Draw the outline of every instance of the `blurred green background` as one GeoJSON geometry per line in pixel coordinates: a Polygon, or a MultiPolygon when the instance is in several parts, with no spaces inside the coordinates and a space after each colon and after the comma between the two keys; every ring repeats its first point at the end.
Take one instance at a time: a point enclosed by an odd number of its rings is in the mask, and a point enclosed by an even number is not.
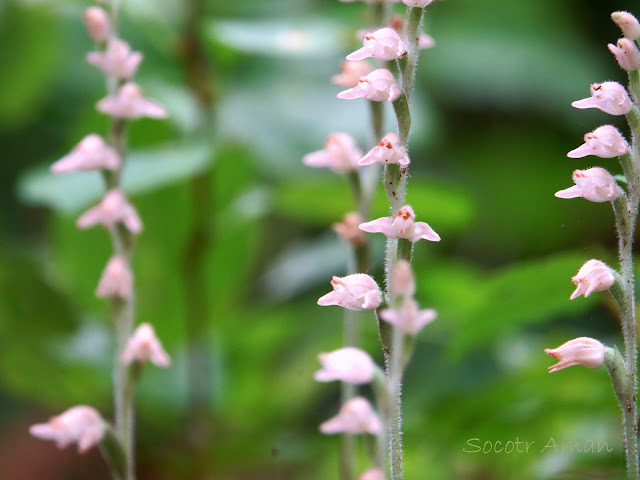
{"type": "MultiPolygon", "coordinates": [[[[320,0],[206,1],[194,16],[186,0],[123,0],[122,36],[146,56],[137,79],[147,95],[168,107],[170,120],[133,122],[128,140],[132,151],[124,185],[146,223],[135,253],[139,321],[152,322],[175,362],[169,371],[147,368],[137,396],[139,479],[322,480],[337,478],[338,438],[321,436],[316,427],[339,408],[339,385],[313,382],[317,352],[336,349],[341,345],[343,311],[316,306],[316,299],[328,290],[331,274],[344,274],[349,251],[328,228],[353,208],[346,178],[301,166],[302,155],[320,148],[329,132],[342,131],[355,135],[364,151],[370,147],[367,102],[336,100],[338,88],[328,82],[344,56],[357,47],[354,30],[367,27],[367,4],[320,0]],[[184,42],[195,40],[210,70],[199,93],[211,96],[212,122],[198,102],[184,42]],[[200,373],[193,377],[189,359],[195,358],[200,373]]],[[[606,122],[623,128],[620,118],[570,108],[570,101],[586,97],[590,82],[626,79],[605,47],[621,35],[608,16],[615,9],[640,10],[638,2],[591,2],[576,0],[446,0],[427,8],[426,31],[436,38],[436,48],[422,52],[413,109],[412,174],[407,201],[442,236],[442,243],[417,243],[415,261],[421,305],[438,309],[439,319],[422,333],[404,385],[406,480],[620,478],[624,469],[619,412],[606,372],[575,368],[549,376],[545,370],[553,361],[542,350],[578,336],[593,336],[610,345],[621,343],[614,306],[606,293],[569,302],[572,275],[590,257],[616,264],[612,214],[609,205],[554,199],[553,192],[569,186],[573,169],[599,165],[620,174],[615,160],[565,158],[585,133],[606,122]],[[483,441],[536,441],[529,453],[464,453],[469,438],[483,441]],[[611,453],[540,452],[552,437],[557,442],[609,442],[611,453]]],[[[92,46],[80,20],[86,1],[4,0],[0,5],[0,198],[0,478],[11,480],[108,479],[107,472],[96,450],[83,457],[28,436],[27,427],[80,402],[94,405],[111,416],[111,327],[106,304],[92,294],[111,249],[105,231],[77,231],[74,219],[102,195],[100,178],[88,173],[54,178],[47,167],[90,132],[104,133],[107,121],[93,109],[105,92],[101,74],[82,60],[92,46]]],[[[374,319],[364,316],[364,347],[381,361],[374,319]]],[[[373,236],[375,264],[370,273],[382,282],[383,239],[373,236]]],[[[388,208],[380,191],[373,216],[383,216],[388,208]]]]}

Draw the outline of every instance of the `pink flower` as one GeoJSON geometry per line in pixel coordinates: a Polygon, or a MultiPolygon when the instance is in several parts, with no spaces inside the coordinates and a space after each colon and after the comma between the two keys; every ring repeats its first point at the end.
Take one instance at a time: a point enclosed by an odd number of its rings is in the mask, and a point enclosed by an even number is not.
{"type": "Polygon", "coordinates": [[[372,381],[376,368],[375,364],[369,355],[361,349],[352,347],[345,347],[329,353],[323,353],[319,354],[318,358],[323,368],[315,372],[314,379],[321,382],[325,382],[337,380],[348,383],[357,384],[365,384],[372,381]]]}
{"type": "Polygon", "coordinates": [[[434,47],[435,45],[435,40],[432,36],[425,34],[420,34],[419,38],[418,47],[420,49],[429,49],[434,47]]]}
{"type": "Polygon", "coordinates": [[[575,185],[569,188],[556,192],[555,196],[559,198],[568,199],[580,197],[593,202],[607,202],[615,200],[620,194],[620,190],[616,183],[614,178],[604,169],[599,167],[595,167],[585,170],[575,170],[573,173],[573,180],[575,185]]]}
{"type": "Polygon", "coordinates": [[[95,293],[98,298],[120,298],[127,299],[131,297],[133,290],[133,275],[128,261],[121,255],[117,254],[111,257],[103,271],[95,293]]]}
{"type": "Polygon", "coordinates": [[[393,296],[410,297],[415,294],[415,280],[411,265],[407,260],[399,260],[391,272],[390,285],[390,289],[393,296]]]}
{"type": "Polygon", "coordinates": [[[334,84],[347,88],[351,88],[357,86],[360,77],[368,75],[373,70],[368,62],[363,60],[364,61],[346,61],[341,63],[341,73],[332,77],[331,80],[334,84]]]}
{"type": "Polygon", "coordinates": [[[116,118],[121,118],[136,119],[146,117],[159,119],[168,117],[165,109],[156,103],[143,98],[142,93],[137,84],[129,82],[123,85],[115,96],[109,96],[99,101],[97,105],[98,111],[116,118]]]}
{"type": "Polygon", "coordinates": [[[112,189],[106,193],[101,202],[97,205],[91,208],[78,218],[76,223],[79,228],[83,229],[91,227],[97,224],[101,224],[108,228],[112,228],[118,223],[122,223],[132,233],[140,233],[142,229],[142,223],[134,207],[128,203],[123,193],[117,189],[112,189]]]}
{"type": "Polygon", "coordinates": [[[640,59],[637,48],[633,42],[627,38],[622,38],[617,41],[617,45],[609,44],[608,45],[609,50],[613,53],[620,67],[627,71],[637,70],[640,64],[640,59]]]}
{"type": "Polygon", "coordinates": [[[54,441],[59,448],[63,448],[72,443],[77,443],[79,452],[84,453],[92,447],[99,444],[103,437],[105,429],[105,423],[98,411],[89,406],[82,405],[73,407],[69,409],[57,416],[53,417],[46,423],[32,425],[29,430],[30,434],[41,439],[54,441]]]}
{"type": "Polygon", "coordinates": [[[576,365],[581,365],[590,368],[599,368],[604,364],[605,358],[605,346],[597,340],[587,337],[579,337],[567,342],[555,349],[544,349],[546,353],[558,359],[558,363],[549,367],[549,374],[562,369],[576,365]]]}
{"type": "Polygon", "coordinates": [[[375,310],[381,303],[382,299],[381,292],[379,287],[373,278],[368,275],[359,273],[341,277],[334,276],[331,281],[333,290],[319,299],[317,303],[322,306],[338,305],[344,308],[355,310],[375,310]]]}
{"type": "Polygon", "coordinates": [[[439,236],[426,222],[415,222],[415,213],[410,205],[402,206],[394,217],[382,217],[377,219],[360,225],[359,228],[365,232],[376,233],[382,233],[389,238],[404,238],[409,240],[414,243],[421,239],[426,239],[432,241],[441,241],[439,236]]]}
{"type": "Polygon", "coordinates": [[[640,36],[640,24],[635,16],[628,12],[623,11],[612,12],[611,16],[612,20],[619,26],[622,31],[623,35],[630,40],[637,40],[640,36]]]}
{"type": "Polygon", "coordinates": [[[352,434],[367,433],[374,435],[379,435],[382,430],[382,425],[378,416],[375,412],[369,401],[362,397],[354,397],[342,406],[337,416],[330,419],[320,425],[320,431],[325,434],[348,433],[352,434]]]}
{"type": "Polygon", "coordinates": [[[399,164],[406,167],[410,162],[406,149],[401,145],[400,145],[398,136],[394,132],[389,132],[384,136],[379,144],[371,149],[365,156],[358,161],[358,165],[369,165],[376,162],[382,165],[389,164],[399,164]]]}
{"type": "Polygon", "coordinates": [[[304,156],[303,163],[308,166],[317,168],[326,167],[338,173],[345,173],[357,169],[358,161],[362,156],[361,150],[359,150],[355,141],[350,135],[343,133],[332,133],[327,138],[324,149],[310,153],[304,156]]]}
{"type": "Polygon", "coordinates": [[[585,263],[571,281],[577,286],[569,300],[573,300],[582,295],[586,298],[593,292],[604,291],[608,290],[615,282],[615,278],[610,268],[602,262],[596,259],[592,259],[585,263]]]}
{"type": "Polygon", "coordinates": [[[82,139],[79,144],[68,154],[56,162],[51,167],[51,171],[55,174],[60,174],[78,170],[95,170],[99,169],[114,170],[120,168],[120,160],[115,150],[105,144],[104,140],[98,134],[91,134],[82,139]]]}
{"type": "Polygon", "coordinates": [[[388,69],[377,69],[367,75],[360,78],[356,87],[354,87],[339,93],[337,97],[343,99],[349,99],[364,98],[371,101],[394,101],[400,96],[401,92],[397,86],[393,75],[388,69]]]}
{"type": "Polygon", "coordinates": [[[110,23],[108,15],[102,8],[95,6],[86,9],[83,17],[86,29],[90,37],[97,43],[103,43],[108,39],[110,32],[110,23]]]}
{"type": "Polygon", "coordinates": [[[142,60],[143,56],[140,52],[132,52],[128,43],[122,40],[114,38],[109,41],[106,49],[103,53],[98,51],[87,54],[87,61],[91,64],[103,70],[107,75],[121,79],[128,79],[134,76],[142,60]]]}
{"type": "Polygon", "coordinates": [[[408,50],[405,44],[395,30],[391,28],[386,27],[367,34],[363,37],[363,42],[364,46],[350,54],[345,58],[348,60],[362,60],[366,58],[371,57],[384,61],[388,61],[397,59],[407,54],[408,50]]]}
{"type": "Polygon", "coordinates": [[[437,312],[432,309],[419,310],[417,302],[411,298],[406,298],[398,309],[388,309],[382,310],[379,314],[383,320],[391,324],[406,334],[411,335],[417,335],[423,327],[432,322],[437,316],[437,312]]]}
{"type": "Polygon", "coordinates": [[[367,470],[360,475],[356,480],[387,480],[384,473],[380,468],[374,467],[367,470]]]}
{"type": "Polygon", "coordinates": [[[610,125],[605,125],[595,129],[593,132],[587,133],[584,137],[585,143],[566,154],[570,158],[581,158],[590,155],[594,155],[603,158],[612,158],[620,156],[626,153],[628,149],[628,144],[620,132],[614,127],[610,125]]]}
{"type": "Polygon", "coordinates": [[[576,101],[571,104],[573,107],[581,109],[596,108],[601,110],[606,113],[613,115],[625,115],[631,110],[632,104],[625,88],[617,82],[604,82],[600,84],[596,83],[590,85],[591,97],[576,101]]]}
{"type": "Polygon", "coordinates": [[[424,8],[425,7],[434,1],[435,0],[402,0],[407,6],[412,7],[424,8]]]}
{"type": "Polygon", "coordinates": [[[171,360],[158,338],[152,326],[148,323],[144,323],[139,325],[129,340],[121,356],[121,362],[127,365],[136,361],[140,363],[149,362],[157,366],[166,368],[170,365],[171,360]]]}
{"type": "Polygon", "coordinates": [[[366,242],[366,238],[363,232],[358,228],[359,224],[363,222],[362,216],[356,212],[346,214],[342,221],[333,225],[332,228],[338,235],[341,239],[350,245],[355,247],[363,244],[366,242]]]}

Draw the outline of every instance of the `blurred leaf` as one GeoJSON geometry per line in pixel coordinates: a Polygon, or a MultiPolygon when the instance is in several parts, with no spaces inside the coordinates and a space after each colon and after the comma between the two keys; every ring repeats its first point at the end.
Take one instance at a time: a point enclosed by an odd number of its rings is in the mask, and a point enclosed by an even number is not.
{"type": "Polygon", "coordinates": [[[257,21],[219,21],[212,23],[208,30],[209,34],[222,43],[226,44],[244,52],[272,56],[297,56],[304,57],[309,55],[320,56],[334,55],[343,49],[342,34],[342,29],[328,20],[316,21],[303,20],[294,23],[275,20],[259,20],[257,21]]]}
{"type": "MultiPolygon", "coordinates": [[[[279,187],[276,200],[276,211],[284,215],[304,224],[328,228],[332,224],[338,221],[348,212],[355,208],[346,179],[331,176],[321,180],[301,180],[279,187]]],[[[407,199],[417,213],[418,220],[427,221],[436,231],[461,229],[467,225],[472,216],[472,204],[467,193],[446,183],[418,178],[412,178],[407,199]]],[[[389,215],[389,202],[382,188],[378,188],[373,205],[372,218],[389,215]]]]}
{"type": "MultiPolygon", "coordinates": [[[[127,161],[123,178],[123,189],[128,193],[133,194],[156,189],[183,178],[187,178],[201,172],[209,166],[210,156],[209,148],[204,144],[193,143],[188,145],[168,146],[156,149],[132,153],[127,161]]],[[[53,175],[47,168],[39,168],[28,172],[22,177],[19,186],[19,195],[24,202],[32,204],[42,204],[64,212],[75,212],[98,200],[103,195],[104,185],[99,172],[75,172],[63,175],[53,175]]]]}

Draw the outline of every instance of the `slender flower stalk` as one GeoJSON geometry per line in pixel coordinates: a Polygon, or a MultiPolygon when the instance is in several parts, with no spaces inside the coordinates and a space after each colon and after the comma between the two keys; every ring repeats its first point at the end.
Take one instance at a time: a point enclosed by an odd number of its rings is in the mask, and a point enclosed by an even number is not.
{"type": "Polygon", "coordinates": [[[605,348],[596,340],[582,337],[568,342],[557,349],[545,351],[561,361],[556,365],[549,368],[552,372],[576,364],[597,368],[604,363],[608,368],[616,395],[621,408],[623,421],[623,436],[628,479],[640,480],[638,451],[637,372],[637,336],[633,243],[640,202],[640,118],[638,109],[640,105],[640,53],[634,41],[637,37],[639,21],[628,12],[614,12],[611,17],[621,28],[626,38],[619,39],[616,45],[609,44],[609,48],[621,68],[627,72],[629,80],[628,92],[617,82],[605,82],[591,85],[591,97],[572,103],[575,108],[596,108],[612,115],[625,115],[630,129],[632,142],[630,146],[620,132],[610,125],[602,126],[585,136],[585,143],[567,155],[573,159],[592,155],[607,159],[617,157],[624,173],[626,187],[619,186],[611,175],[603,168],[597,167],[582,171],[576,170],[573,176],[576,186],[555,193],[557,197],[564,198],[582,197],[593,202],[612,202],[618,238],[619,271],[614,270],[598,260],[589,260],[572,280],[577,286],[571,297],[572,301],[582,295],[586,297],[593,292],[610,290],[618,304],[624,342],[624,355],[620,354],[617,349],[605,348]]]}

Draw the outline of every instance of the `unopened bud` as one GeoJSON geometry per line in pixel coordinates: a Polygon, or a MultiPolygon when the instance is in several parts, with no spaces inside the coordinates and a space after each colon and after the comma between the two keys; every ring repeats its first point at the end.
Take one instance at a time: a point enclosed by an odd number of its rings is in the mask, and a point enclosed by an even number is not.
{"type": "Polygon", "coordinates": [[[110,23],[108,15],[103,8],[93,6],[86,9],[84,13],[84,20],[85,26],[90,37],[97,43],[103,43],[108,39],[110,32],[110,23]]]}
{"type": "Polygon", "coordinates": [[[405,260],[399,260],[391,274],[391,293],[395,296],[412,297],[415,293],[415,281],[413,272],[410,263],[405,260]]]}
{"type": "Polygon", "coordinates": [[[622,32],[625,37],[631,40],[637,40],[640,36],[640,24],[637,19],[634,15],[628,12],[624,11],[616,11],[611,14],[611,18],[618,26],[622,32]]]}
{"type": "Polygon", "coordinates": [[[580,337],[567,342],[555,349],[545,349],[545,353],[557,358],[559,362],[549,367],[549,374],[565,368],[576,365],[581,365],[590,368],[600,368],[604,364],[606,347],[602,343],[595,339],[587,337],[580,337]]]}

